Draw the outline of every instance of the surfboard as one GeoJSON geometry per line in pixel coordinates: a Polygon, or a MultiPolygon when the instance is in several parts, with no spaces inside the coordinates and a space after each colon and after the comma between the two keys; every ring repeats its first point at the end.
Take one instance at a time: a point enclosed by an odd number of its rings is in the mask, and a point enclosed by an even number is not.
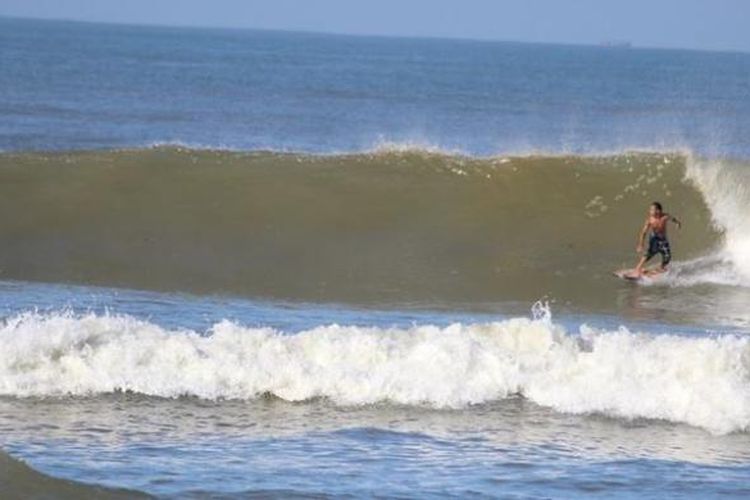
{"type": "Polygon", "coordinates": [[[636,273],[634,269],[623,269],[621,270],[613,271],[613,275],[618,278],[628,281],[637,281],[641,279],[643,275],[636,273]]]}
{"type": "Polygon", "coordinates": [[[616,277],[626,281],[636,282],[651,281],[655,278],[662,276],[667,272],[657,269],[649,269],[645,270],[641,273],[637,273],[634,269],[623,269],[621,270],[613,271],[613,275],[616,277]]]}

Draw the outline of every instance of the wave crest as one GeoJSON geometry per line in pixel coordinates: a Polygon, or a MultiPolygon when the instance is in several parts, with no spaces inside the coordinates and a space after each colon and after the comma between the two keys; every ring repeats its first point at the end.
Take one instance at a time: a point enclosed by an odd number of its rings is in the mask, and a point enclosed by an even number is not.
{"type": "MultiPolygon", "coordinates": [[[[694,160],[687,165],[686,178],[696,185],[709,207],[714,224],[724,235],[724,245],[718,254],[711,256],[710,260],[723,262],[717,273],[717,279],[720,283],[728,278],[736,285],[750,286],[750,216],[750,167],[745,164],[739,164],[729,161],[694,160]]],[[[713,281],[710,273],[706,281],[713,281]]]]}

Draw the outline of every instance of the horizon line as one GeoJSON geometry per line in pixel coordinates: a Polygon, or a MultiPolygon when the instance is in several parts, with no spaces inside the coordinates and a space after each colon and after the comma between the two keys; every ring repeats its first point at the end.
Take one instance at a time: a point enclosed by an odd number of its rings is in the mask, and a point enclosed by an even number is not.
{"type": "Polygon", "coordinates": [[[580,42],[562,42],[519,40],[481,37],[469,37],[442,35],[414,35],[371,33],[355,33],[340,31],[327,31],[311,29],[279,28],[265,28],[246,26],[229,26],[185,24],[167,24],[159,22],[108,21],[55,17],[37,17],[8,15],[0,13],[0,19],[57,23],[72,23],[117,26],[140,28],[154,28],[177,29],[204,31],[216,30],[231,31],[249,31],[311,35],[371,38],[452,41],[462,42],[519,44],[553,46],[563,46],[597,48],[609,50],[654,50],[700,52],[738,54],[750,54],[750,49],[691,48],[675,46],[658,46],[640,45],[629,40],[620,39],[586,43],[580,42]],[[624,42],[627,46],[618,46],[624,42]]]}

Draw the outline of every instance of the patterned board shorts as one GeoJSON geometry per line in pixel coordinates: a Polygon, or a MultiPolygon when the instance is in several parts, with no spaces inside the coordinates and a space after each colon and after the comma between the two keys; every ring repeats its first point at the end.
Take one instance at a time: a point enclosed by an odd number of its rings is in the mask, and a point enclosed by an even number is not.
{"type": "Polygon", "coordinates": [[[671,251],[669,242],[665,237],[657,235],[650,235],[648,248],[644,255],[648,261],[657,254],[661,254],[662,264],[663,267],[667,266],[671,260],[671,251]]]}

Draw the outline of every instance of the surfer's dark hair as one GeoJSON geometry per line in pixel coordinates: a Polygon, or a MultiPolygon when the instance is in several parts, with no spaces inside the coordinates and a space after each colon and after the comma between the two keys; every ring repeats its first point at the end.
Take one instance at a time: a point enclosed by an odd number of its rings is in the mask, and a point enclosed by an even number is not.
{"type": "Polygon", "coordinates": [[[661,203],[657,201],[655,201],[651,203],[651,207],[652,206],[659,210],[659,212],[663,212],[663,208],[661,203]]]}

